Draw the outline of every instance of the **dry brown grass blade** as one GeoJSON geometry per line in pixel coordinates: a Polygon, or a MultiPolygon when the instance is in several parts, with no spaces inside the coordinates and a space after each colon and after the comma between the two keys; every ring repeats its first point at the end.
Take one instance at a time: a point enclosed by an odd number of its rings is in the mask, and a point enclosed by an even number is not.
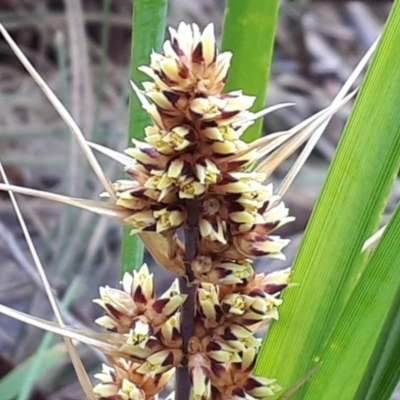
{"type": "Polygon", "coordinates": [[[296,135],[290,135],[294,137],[289,140],[280,148],[273,153],[265,160],[257,166],[255,170],[258,172],[263,172],[270,176],[273,171],[286,159],[304,143],[322,124],[334,114],[355,95],[356,91],[355,90],[339,102],[328,107],[318,114],[318,118],[313,119],[312,122],[304,126],[303,122],[290,130],[296,132],[296,135]],[[299,130],[299,125],[302,125],[302,129],[299,130]]]}
{"type": "Polygon", "coordinates": [[[80,129],[70,114],[61,102],[32,65],[0,22],[0,30],[9,45],[17,57],[41,89],[67,125],[78,142],[95,173],[112,199],[117,199],[111,184],[105,175],[102,169],[94,155],[91,149],[88,145],[84,136],[80,129]]]}
{"type": "Polygon", "coordinates": [[[68,42],[70,51],[71,71],[72,78],[71,103],[72,114],[76,122],[82,126],[87,135],[91,133],[93,126],[95,111],[93,81],[90,66],[88,40],[85,33],[85,27],[84,14],[82,4],[82,0],[77,0],[73,1],[64,1],[65,5],[69,42],[68,42]]]}
{"type": "Polygon", "coordinates": [[[136,161],[132,158],[124,154],[114,150],[108,148],[99,144],[87,141],[88,145],[94,149],[114,160],[123,165],[126,167],[131,167],[135,165],[136,161]]]}
{"type": "MultiPolygon", "coordinates": [[[[0,183],[0,190],[7,191],[41,198],[62,203],[90,211],[94,213],[114,219],[121,222],[132,213],[128,210],[112,204],[70,197],[52,193],[11,185],[0,183]]],[[[183,265],[183,261],[179,258],[170,259],[168,256],[168,242],[161,234],[144,232],[139,234],[140,237],[149,251],[157,262],[161,265],[177,272],[184,270],[183,265]]]]}
{"type": "MultiPolygon", "coordinates": [[[[81,0],[76,0],[72,1],[65,1],[68,41],[70,59],[71,79],[71,114],[76,123],[80,125],[88,138],[92,134],[95,111],[93,84],[90,69],[89,54],[87,40],[85,33],[85,26],[81,0]]],[[[71,142],[70,155],[70,159],[68,165],[70,177],[77,177],[81,175],[80,171],[84,166],[78,142],[74,140],[71,142]]],[[[84,186],[84,180],[75,179],[71,179],[69,183],[69,194],[74,196],[79,195],[84,186]]]]}
{"type": "Polygon", "coordinates": [[[277,104],[273,106],[271,106],[259,111],[248,117],[238,121],[233,124],[234,126],[238,125],[239,126],[254,121],[259,118],[263,117],[266,115],[282,108],[293,106],[296,104],[294,103],[280,103],[282,104],[277,104]]]}
{"type": "MultiPolygon", "coordinates": [[[[317,142],[322,135],[331,118],[329,118],[314,132],[299,156],[281,183],[277,191],[277,192],[282,197],[298,174],[311,153],[317,142]]],[[[373,44],[346,81],[334,99],[332,105],[336,104],[341,101],[359,76],[371,58],[379,42],[379,37],[373,44]]]]}
{"type": "MultiPolygon", "coordinates": [[[[246,149],[226,158],[227,163],[253,151],[257,151],[257,159],[260,159],[267,155],[292,138],[300,133],[308,127],[314,122],[326,118],[325,115],[330,112],[330,106],[324,109],[306,119],[289,130],[273,133],[258,139],[248,144],[246,149]]],[[[255,170],[258,170],[264,163],[260,163],[255,170]]]]}
{"type": "Polygon", "coordinates": [[[4,184],[0,183],[0,190],[5,191],[9,191],[26,195],[33,196],[62,203],[83,209],[120,221],[130,215],[129,211],[116,205],[103,202],[99,202],[88,200],[70,197],[52,193],[11,185],[4,184]]]}
{"type": "MultiPolygon", "coordinates": [[[[65,327],[58,303],[54,295],[46,274],[36,250],[17,202],[13,192],[9,190],[9,194],[26,241],[36,267],[43,284],[47,296],[53,311],[58,322],[61,327],[65,327]]],[[[69,354],[79,381],[87,397],[92,400],[95,400],[91,383],[79,355],[71,339],[64,337],[65,344],[69,354]]],[[[7,185],[9,182],[1,161],[0,163],[0,174],[7,185]]]]}
{"type": "Polygon", "coordinates": [[[0,313],[22,322],[46,331],[86,344],[100,350],[104,353],[109,354],[114,354],[125,342],[122,340],[121,335],[116,335],[105,333],[99,333],[80,330],[65,326],[63,327],[52,322],[41,319],[21,312],[0,304],[0,313]]]}

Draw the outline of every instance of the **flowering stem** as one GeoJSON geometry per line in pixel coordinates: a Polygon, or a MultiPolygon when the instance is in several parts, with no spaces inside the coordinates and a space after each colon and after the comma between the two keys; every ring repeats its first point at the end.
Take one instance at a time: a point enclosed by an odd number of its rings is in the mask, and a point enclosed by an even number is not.
{"type": "MultiPolygon", "coordinates": [[[[184,277],[179,279],[180,292],[188,296],[182,307],[181,314],[181,329],[183,341],[183,350],[185,354],[187,354],[189,338],[193,336],[195,301],[197,285],[193,285],[189,286],[184,277]]],[[[189,372],[187,364],[187,357],[185,357],[183,365],[177,368],[176,371],[175,400],[189,400],[190,392],[190,381],[189,372]]]]}
{"type": "MultiPolygon", "coordinates": [[[[195,200],[187,200],[186,204],[188,212],[187,228],[185,230],[185,255],[186,277],[179,278],[179,282],[180,292],[187,295],[187,298],[182,306],[181,313],[181,331],[183,342],[183,351],[187,356],[188,352],[189,339],[193,336],[195,312],[195,305],[197,289],[197,285],[193,284],[194,277],[191,267],[191,262],[197,256],[198,240],[199,202],[195,200]]],[[[182,366],[177,368],[176,373],[175,400],[189,400],[190,394],[190,381],[189,372],[187,364],[187,359],[185,359],[182,366]]]]}
{"type": "Polygon", "coordinates": [[[200,205],[199,201],[193,200],[187,200],[186,203],[188,215],[187,220],[187,226],[188,226],[185,230],[185,247],[186,273],[188,282],[190,283],[194,280],[194,276],[191,267],[191,263],[195,258],[197,254],[198,246],[198,229],[199,219],[200,205]]]}

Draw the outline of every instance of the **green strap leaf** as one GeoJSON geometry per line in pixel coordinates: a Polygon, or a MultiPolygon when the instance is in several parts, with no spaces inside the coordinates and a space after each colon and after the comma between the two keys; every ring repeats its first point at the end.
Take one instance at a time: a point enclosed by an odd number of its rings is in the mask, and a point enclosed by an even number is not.
{"type": "Polygon", "coordinates": [[[355,398],[361,400],[390,399],[400,380],[400,305],[398,297],[392,304],[386,320],[385,327],[382,329],[374,351],[369,361],[367,370],[363,378],[355,398]]]}
{"type": "MultiPolygon", "coordinates": [[[[167,8],[167,0],[135,0],[134,5],[132,23],[133,27],[132,32],[131,67],[131,79],[139,86],[147,77],[137,69],[139,66],[149,64],[150,55],[153,50],[160,51],[163,42],[165,29],[167,8]]],[[[122,255],[121,276],[125,272],[129,272],[140,267],[143,262],[144,247],[138,236],[130,236],[130,228],[124,226],[122,246],[122,255]]],[[[129,104],[129,135],[128,146],[131,146],[131,139],[143,140],[144,136],[144,128],[150,124],[150,119],[147,113],[143,110],[141,105],[135,94],[131,92],[129,104]]]]}
{"type": "MultiPolygon", "coordinates": [[[[279,0],[253,0],[249,1],[237,0],[227,0],[226,6],[221,50],[233,52],[233,57],[225,91],[241,90],[247,95],[257,96],[252,110],[257,111],[265,107],[267,87],[270,73],[278,14],[279,0]]],[[[256,139],[261,135],[262,125],[262,119],[258,119],[254,125],[247,129],[243,136],[243,140],[250,142],[256,139]]]]}
{"type": "MultiPolygon", "coordinates": [[[[398,169],[400,157],[400,114],[397,109],[400,102],[400,58],[398,54],[398,38],[400,34],[400,2],[396,2],[385,28],[379,47],[365,79],[328,174],[328,177],[313,213],[295,262],[292,280],[300,285],[289,290],[283,295],[284,301],[280,311],[280,321],[273,324],[260,353],[255,374],[276,378],[284,389],[291,387],[320,360],[326,342],[365,266],[366,255],[360,255],[364,240],[376,229],[398,169]]],[[[292,399],[304,399],[308,383],[294,395],[292,399]]]]}
{"type": "MultiPolygon", "coordinates": [[[[400,258],[399,238],[400,234],[400,207],[399,205],[382,239],[367,265],[364,272],[360,278],[338,323],[321,356],[322,367],[311,381],[307,391],[307,398],[323,399],[354,399],[360,382],[366,371],[373,352],[380,339],[386,338],[393,320],[393,305],[398,309],[400,302],[400,276],[399,272],[400,258]]],[[[365,399],[365,394],[359,393],[357,399],[365,399]]],[[[380,392],[374,399],[384,400],[380,392]]]]}
{"type": "Polygon", "coordinates": [[[400,380],[400,305],[398,301],[392,303],[384,327],[381,331],[375,346],[373,353],[368,362],[368,366],[360,384],[355,398],[361,400],[390,399],[400,380]]]}
{"type": "Polygon", "coordinates": [[[20,364],[4,377],[0,381],[0,391],[2,400],[9,400],[14,399],[19,396],[24,386],[20,384],[25,381],[27,375],[29,375],[32,367],[36,366],[37,374],[35,378],[37,380],[42,376],[43,376],[49,371],[61,363],[67,357],[67,352],[64,343],[59,343],[39,354],[35,354],[20,364]],[[37,368],[37,359],[40,358],[40,368],[37,368]]]}

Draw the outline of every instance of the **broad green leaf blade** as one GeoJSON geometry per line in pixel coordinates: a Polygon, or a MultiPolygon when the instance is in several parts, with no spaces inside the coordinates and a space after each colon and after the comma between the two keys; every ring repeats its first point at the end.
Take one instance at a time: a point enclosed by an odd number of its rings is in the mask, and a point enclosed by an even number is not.
{"type": "Polygon", "coordinates": [[[382,330],[373,354],[368,364],[368,369],[364,376],[361,384],[358,390],[356,398],[361,400],[390,399],[400,380],[400,306],[399,301],[392,303],[390,315],[387,318],[386,323],[388,326],[382,330]]]}
{"type": "MultiPolygon", "coordinates": [[[[399,272],[400,258],[400,248],[399,244],[400,232],[400,207],[399,205],[385,233],[367,265],[354,290],[321,356],[322,367],[314,376],[307,389],[307,398],[314,399],[355,399],[358,387],[367,369],[369,361],[379,339],[385,339],[390,330],[393,320],[393,307],[398,308],[400,304],[400,276],[399,272]]],[[[357,399],[364,400],[366,395],[360,393],[357,399]]],[[[383,400],[385,398],[380,394],[373,399],[383,400]]],[[[381,340],[381,344],[385,343],[381,340]]]]}
{"type": "MultiPolygon", "coordinates": [[[[149,78],[143,73],[138,71],[138,67],[149,64],[152,51],[161,51],[163,41],[166,27],[167,0],[135,0],[134,4],[132,21],[131,56],[131,79],[136,85],[140,87],[142,82],[149,78]]],[[[150,124],[150,118],[147,113],[143,110],[141,105],[135,94],[131,90],[131,95],[129,101],[129,146],[131,143],[131,139],[134,138],[140,140],[144,140],[144,128],[150,124]]]]}
{"type": "MultiPolygon", "coordinates": [[[[255,371],[259,375],[277,378],[279,383],[285,390],[293,385],[309,372],[321,356],[324,346],[347,301],[356,281],[364,266],[365,256],[360,254],[363,243],[376,228],[398,169],[400,157],[400,114],[397,109],[400,102],[400,60],[396,38],[400,36],[400,3],[396,2],[376,54],[369,69],[340,143],[325,184],[306,231],[304,239],[294,264],[293,282],[299,283],[298,287],[287,290],[283,296],[284,301],[280,311],[280,321],[272,325],[269,335],[262,348],[255,371]]],[[[292,399],[304,399],[303,387],[294,395],[292,399]]]]}
{"type": "MultiPolygon", "coordinates": [[[[135,0],[134,5],[132,22],[133,26],[132,33],[131,64],[131,80],[138,85],[146,79],[144,74],[137,70],[139,66],[149,64],[151,51],[160,51],[163,42],[165,29],[167,8],[167,0],[135,0]]],[[[143,262],[143,257],[144,247],[138,236],[130,236],[130,227],[123,227],[121,276],[125,272],[129,272],[140,267],[143,262]]],[[[131,145],[131,139],[134,138],[140,140],[144,139],[144,128],[150,124],[150,119],[147,113],[143,110],[141,105],[135,94],[131,91],[129,106],[129,135],[128,146],[131,145]]]]}
{"type": "MultiPolygon", "coordinates": [[[[0,391],[2,400],[8,400],[15,399],[20,393],[23,386],[21,384],[29,373],[32,367],[36,362],[37,355],[33,355],[15,368],[0,381],[0,391]]],[[[40,366],[37,378],[44,375],[64,360],[67,355],[66,349],[63,343],[60,343],[46,350],[39,355],[40,359],[40,366]]]]}
{"type": "MultiPolygon", "coordinates": [[[[233,52],[233,57],[225,91],[242,90],[247,95],[257,96],[252,110],[257,111],[263,108],[265,104],[268,80],[270,73],[278,14],[279,0],[253,0],[249,1],[237,0],[227,0],[221,50],[233,52]]],[[[244,132],[243,138],[246,142],[251,142],[260,136],[262,128],[262,118],[244,132]]]]}

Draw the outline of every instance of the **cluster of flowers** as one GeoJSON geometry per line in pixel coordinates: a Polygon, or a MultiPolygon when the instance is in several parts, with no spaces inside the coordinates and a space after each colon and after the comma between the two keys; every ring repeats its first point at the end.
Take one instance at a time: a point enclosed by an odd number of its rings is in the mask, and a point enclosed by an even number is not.
{"type": "MultiPolygon", "coordinates": [[[[277,307],[282,301],[278,298],[282,289],[286,287],[289,271],[285,270],[268,274],[255,274],[243,284],[218,286],[207,283],[201,283],[197,294],[194,336],[190,339],[188,361],[192,384],[192,395],[194,399],[258,399],[274,394],[279,387],[274,380],[251,375],[260,341],[254,337],[254,332],[278,316],[277,307]]],[[[157,299],[153,288],[153,274],[149,274],[148,267],[144,265],[132,275],[125,273],[122,283],[122,291],[106,287],[100,289],[101,299],[95,300],[107,313],[96,321],[99,325],[125,336],[126,342],[120,350],[129,355],[129,359],[112,358],[114,368],[104,365],[102,373],[95,376],[102,381],[93,390],[100,399],[125,400],[145,400],[156,399],[155,395],[163,390],[174,372],[174,368],[182,363],[185,357],[182,348],[179,307],[185,300],[185,296],[179,293],[176,280],[168,291],[157,299]]]]}
{"type": "Polygon", "coordinates": [[[152,53],[150,66],[140,68],[152,81],[143,83],[144,90],[138,94],[155,125],[146,128],[146,143],[135,142],[135,147],[126,151],[133,158],[127,171],[131,179],[118,181],[114,185],[120,207],[130,211],[124,222],[132,228],[132,233],[153,232],[168,239],[168,253],[174,267],[163,266],[198,285],[194,329],[187,351],[183,351],[180,327],[180,309],[185,300],[176,283],[161,297],[155,298],[153,279],[146,266],[131,275],[125,274],[121,289],[101,288],[98,302],[107,314],[96,322],[104,327],[125,336],[126,340],[123,350],[128,359],[110,358],[113,367],[104,366],[103,372],[97,376],[102,382],[93,389],[100,400],[154,399],[170,379],[175,367],[188,364],[192,386],[192,398],[198,400],[217,399],[257,399],[274,394],[279,388],[274,380],[256,377],[252,373],[259,343],[253,333],[278,315],[279,294],[287,284],[288,271],[256,275],[253,268],[253,259],[260,256],[283,257],[281,250],[289,242],[270,233],[292,219],[280,199],[265,182],[267,176],[255,167],[258,155],[255,144],[250,146],[240,139],[244,130],[253,123],[255,116],[249,110],[255,99],[240,92],[222,93],[230,63],[231,53],[217,53],[212,24],[201,33],[197,26],[181,23],[177,31],[170,28],[171,40],[164,43],[163,54],[152,53]],[[177,229],[187,227],[194,202],[199,216],[196,221],[199,232],[194,259],[190,260],[189,275],[182,244],[176,236],[177,229]]]}

